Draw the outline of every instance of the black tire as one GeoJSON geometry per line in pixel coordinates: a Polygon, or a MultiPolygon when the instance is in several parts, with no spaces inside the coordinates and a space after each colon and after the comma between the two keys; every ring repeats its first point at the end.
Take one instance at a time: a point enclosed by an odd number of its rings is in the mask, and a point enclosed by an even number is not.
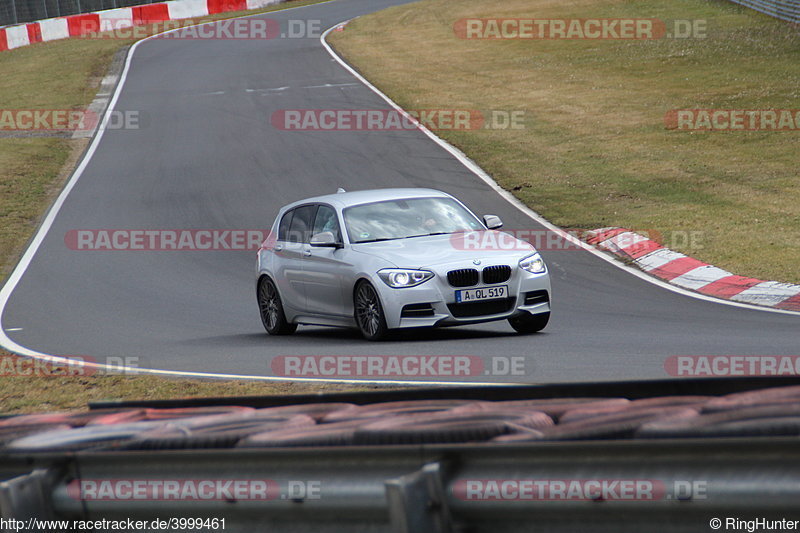
{"type": "Polygon", "coordinates": [[[276,286],[272,280],[267,277],[263,277],[259,282],[257,293],[260,314],[262,322],[267,332],[271,335],[286,335],[294,333],[298,325],[289,323],[286,319],[281,299],[276,286]]]}
{"type": "Polygon", "coordinates": [[[519,316],[508,319],[509,323],[513,329],[522,334],[530,334],[538,332],[545,328],[549,322],[550,312],[533,315],[526,313],[519,316]]]}
{"type": "Polygon", "coordinates": [[[364,338],[371,341],[376,341],[384,339],[387,335],[389,330],[386,324],[385,316],[376,290],[368,281],[362,281],[356,285],[354,293],[354,316],[356,323],[364,338]]]}

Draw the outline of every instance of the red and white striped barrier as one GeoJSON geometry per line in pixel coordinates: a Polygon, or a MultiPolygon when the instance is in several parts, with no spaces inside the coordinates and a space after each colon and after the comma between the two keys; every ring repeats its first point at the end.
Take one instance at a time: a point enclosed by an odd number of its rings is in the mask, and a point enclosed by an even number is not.
{"type": "Polygon", "coordinates": [[[774,281],[767,281],[735,275],[729,272],[661,246],[658,242],[623,228],[603,228],[590,232],[587,242],[632,262],[644,271],[669,283],[710,296],[745,303],[795,311],[800,311],[800,286],[774,281]]]}
{"type": "Polygon", "coordinates": [[[22,25],[0,28],[0,51],[10,50],[31,44],[79,36],[95,32],[117,30],[135,26],[182,19],[197,18],[224,12],[252,10],[283,2],[287,0],[178,0],[174,1],[114,9],[37,21],[22,25]]]}

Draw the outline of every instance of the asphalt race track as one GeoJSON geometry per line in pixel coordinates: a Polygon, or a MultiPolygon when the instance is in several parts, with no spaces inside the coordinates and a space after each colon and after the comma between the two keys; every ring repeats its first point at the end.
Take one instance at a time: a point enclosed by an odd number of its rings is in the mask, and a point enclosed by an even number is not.
{"type": "MultiPolygon", "coordinates": [[[[145,120],[139,130],[108,130],[2,311],[2,326],[12,342],[40,353],[89,356],[102,362],[107,356],[132,358],[141,367],[179,371],[271,376],[270,361],[278,355],[358,355],[427,354],[525,357],[524,376],[471,376],[467,381],[541,382],[665,378],[664,360],[671,355],[800,355],[800,316],[734,307],[677,294],[647,282],[585,251],[544,251],[553,279],[554,311],[550,326],[539,335],[517,336],[506,322],[409,333],[405,339],[375,344],[363,341],[355,331],[301,327],[293,337],[269,337],[262,329],[255,300],[253,251],[74,251],[65,246],[65,235],[72,229],[268,229],[280,205],[305,197],[345,189],[430,186],[454,194],[479,214],[499,214],[509,229],[542,229],[420,131],[360,132],[297,132],[276,130],[269,121],[273,112],[284,109],[387,109],[387,104],[334,61],[316,38],[261,40],[150,40],[137,47],[115,109],[139,111],[145,120]]],[[[321,28],[401,2],[390,0],[338,0],[323,4],[264,15],[260,18],[319,20],[321,28]]]]}

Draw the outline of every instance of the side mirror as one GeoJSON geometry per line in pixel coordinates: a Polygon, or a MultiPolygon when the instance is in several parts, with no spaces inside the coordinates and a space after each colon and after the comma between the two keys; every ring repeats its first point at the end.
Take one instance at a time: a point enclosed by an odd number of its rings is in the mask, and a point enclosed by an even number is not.
{"type": "Polygon", "coordinates": [[[336,241],[336,238],[333,233],[329,231],[325,231],[313,235],[310,241],[310,245],[314,247],[323,247],[340,248],[341,244],[336,241]]]}
{"type": "Polygon", "coordinates": [[[493,215],[484,215],[483,219],[485,224],[487,228],[491,230],[494,229],[500,229],[503,225],[503,223],[499,216],[493,215]]]}

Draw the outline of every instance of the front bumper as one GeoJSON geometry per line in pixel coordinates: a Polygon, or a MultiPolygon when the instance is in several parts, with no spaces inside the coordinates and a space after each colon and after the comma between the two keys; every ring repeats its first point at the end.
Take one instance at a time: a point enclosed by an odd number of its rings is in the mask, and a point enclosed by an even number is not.
{"type": "Polygon", "coordinates": [[[415,287],[396,289],[390,287],[378,278],[374,280],[374,284],[380,295],[388,327],[392,329],[422,327],[463,325],[507,319],[524,313],[537,314],[550,312],[550,301],[551,289],[549,273],[533,274],[513,266],[511,277],[506,281],[494,284],[479,283],[468,287],[455,287],[450,285],[447,278],[448,271],[467,267],[460,264],[450,264],[440,268],[430,269],[436,274],[433,278],[415,287]],[[509,297],[502,300],[488,300],[467,304],[457,304],[455,300],[456,290],[498,286],[507,284],[509,297]]]}

